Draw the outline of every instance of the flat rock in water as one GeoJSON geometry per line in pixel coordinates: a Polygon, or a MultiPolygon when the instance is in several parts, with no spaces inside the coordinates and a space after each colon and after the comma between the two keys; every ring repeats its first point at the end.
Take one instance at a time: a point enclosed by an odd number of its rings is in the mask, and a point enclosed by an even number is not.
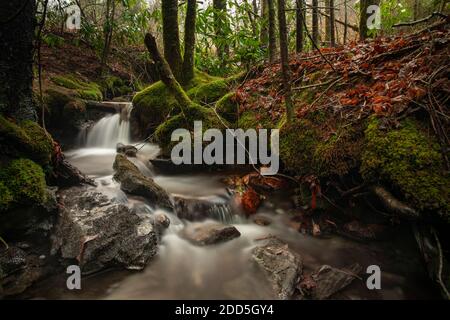
{"type": "Polygon", "coordinates": [[[266,276],[271,283],[277,297],[283,300],[290,299],[294,292],[296,286],[302,273],[302,260],[299,254],[290,249],[286,243],[276,238],[270,238],[266,243],[253,249],[252,254],[253,259],[263,270],[266,276]]]}
{"type": "Polygon", "coordinates": [[[226,203],[218,203],[201,199],[180,197],[175,196],[174,199],[174,210],[178,217],[178,218],[190,221],[200,221],[208,219],[213,219],[217,220],[226,221],[228,217],[227,214],[231,215],[232,211],[230,204],[226,203]]]}
{"type": "Polygon", "coordinates": [[[310,276],[313,283],[310,295],[311,298],[317,300],[322,300],[330,298],[331,296],[340,291],[349,285],[350,285],[353,280],[359,278],[358,274],[362,271],[362,267],[358,264],[354,264],[344,269],[339,269],[326,265],[320,267],[310,276]]]}
{"type": "Polygon", "coordinates": [[[142,269],[148,260],[157,253],[158,237],[153,224],[153,219],[147,214],[140,214],[122,204],[118,203],[92,188],[82,187],[73,187],[60,192],[61,209],[53,237],[52,250],[53,255],[59,252],[64,259],[77,259],[84,273],[94,272],[109,266],[120,266],[130,269],[142,269]]]}
{"type": "Polygon", "coordinates": [[[168,194],[164,189],[159,186],[150,178],[142,174],[136,166],[122,154],[117,154],[113,167],[115,171],[114,178],[115,180],[120,182],[122,190],[127,193],[144,197],[151,201],[156,205],[167,208],[173,208],[173,207],[168,194]]]}
{"type": "Polygon", "coordinates": [[[182,230],[182,236],[191,242],[198,245],[210,245],[225,242],[231,240],[240,236],[240,232],[233,226],[212,222],[208,222],[204,223],[196,223],[188,225],[182,230]]]}

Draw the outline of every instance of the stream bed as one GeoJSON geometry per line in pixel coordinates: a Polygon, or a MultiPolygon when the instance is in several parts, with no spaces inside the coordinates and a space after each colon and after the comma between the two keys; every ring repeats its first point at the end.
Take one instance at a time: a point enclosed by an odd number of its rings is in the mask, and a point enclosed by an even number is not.
{"type": "MultiPolygon", "coordinates": [[[[305,273],[309,272],[324,264],[339,268],[343,268],[357,262],[363,267],[362,280],[357,280],[334,297],[342,299],[430,299],[438,296],[427,275],[413,237],[408,226],[400,226],[388,240],[364,243],[337,236],[322,238],[302,234],[288,226],[289,210],[293,208],[289,196],[281,193],[265,199],[257,213],[270,219],[272,223],[267,226],[261,226],[241,216],[225,210],[212,216],[210,218],[230,222],[240,231],[241,236],[225,243],[208,246],[197,246],[180,237],[180,231],[189,223],[205,223],[181,221],[174,213],[153,207],[142,198],[125,195],[120,189],[119,184],[112,179],[113,171],[112,165],[116,154],[116,144],[120,142],[126,144],[130,143],[129,124],[123,114],[109,115],[99,121],[79,141],[80,147],[66,152],[66,158],[83,172],[96,180],[99,191],[118,197],[131,206],[138,205],[149,214],[164,213],[171,221],[169,228],[164,233],[158,253],[143,271],[107,270],[91,275],[82,277],[82,289],[71,291],[66,288],[67,273],[57,274],[33,286],[22,295],[26,298],[33,299],[272,299],[276,298],[261,270],[250,260],[251,250],[261,239],[270,235],[276,236],[288,243],[290,247],[302,256],[305,273]],[[368,265],[378,265],[382,271],[381,290],[368,290],[365,283],[365,272],[368,265]]],[[[145,175],[151,176],[154,181],[174,196],[206,200],[219,204],[224,203],[229,199],[224,173],[199,172],[184,174],[174,174],[155,170],[148,161],[158,155],[159,149],[157,145],[147,144],[138,151],[137,158],[131,159],[145,175]]]]}

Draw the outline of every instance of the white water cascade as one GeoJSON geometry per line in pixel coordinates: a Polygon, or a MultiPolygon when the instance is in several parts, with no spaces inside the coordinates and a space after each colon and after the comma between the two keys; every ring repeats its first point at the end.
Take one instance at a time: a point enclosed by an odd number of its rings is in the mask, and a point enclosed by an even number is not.
{"type": "Polygon", "coordinates": [[[124,103],[120,113],[105,117],[96,123],[89,131],[87,135],[86,147],[115,148],[117,143],[130,144],[130,127],[129,118],[132,107],[132,103],[124,103]]]}

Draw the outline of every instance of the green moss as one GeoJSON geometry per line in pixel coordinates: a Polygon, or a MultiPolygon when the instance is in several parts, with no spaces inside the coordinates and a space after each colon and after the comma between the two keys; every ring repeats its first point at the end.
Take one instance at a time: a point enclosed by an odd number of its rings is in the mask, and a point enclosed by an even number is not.
{"type": "Polygon", "coordinates": [[[187,95],[194,101],[203,105],[211,104],[215,102],[229,92],[229,86],[224,79],[219,79],[221,80],[216,80],[212,82],[197,86],[187,91],[187,95]]]}
{"type": "Polygon", "coordinates": [[[0,212],[5,211],[10,208],[11,205],[13,201],[13,197],[9,189],[6,187],[2,181],[0,181],[0,212]]]}
{"type": "Polygon", "coordinates": [[[373,116],[370,121],[365,132],[366,145],[362,157],[361,174],[366,180],[387,182],[402,193],[407,200],[420,210],[439,210],[445,213],[446,219],[450,221],[450,204],[449,193],[450,177],[444,170],[442,157],[439,150],[439,146],[433,138],[429,137],[422,131],[418,122],[410,119],[402,121],[400,128],[386,132],[380,129],[380,120],[373,116]]]}
{"type": "Polygon", "coordinates": [[[237,103],[235,98],[236,96],[234,92],[230,92],[222,97],[222,98],[218,100],[215,106],[217,113],[223,117],[225,119],[232,123],[235,123],[237,119],[239,104],[237,103]]]}
{"type": "Polygon", "coordinates": [[[188,108],[184,108],[184,112],[174,116],[167,120],[157,127],[155,134],[155,138],[162,149],[164,154],[169,155],[171,148],[178,142],[172,142],[171,139],[172,132],[177,129],[182,128],[190,130],[193,130],[194,121],[202,121],[202,129],[204,131],[210,128],[223,129],[225,128],[224,124],[228,125],[225,119],[219,119],[212,109],[201,106],[194,103],[188,108]]]}
{"type": "MultiPolygon", "coordinates": [[[[143,137],[154,131],[155,129],[167,119],[169,115],[177,115],[180,111],[179,105],[173,96],[162,82],[158,81],[136,94],[133,99],[133,105],[134,107],[131,116],[133,121],[136,121],[143,137]]],[[[220,78],[210,76],[203,72],[195,71],[195,77],[190,83],[183,87],[184,90],[194,90],[198,87],[202,87],[205,84],[219,80],[220,78]]]]}
{"type": "Polygon", "coordinates": [[[290,125],[292,126],[284,125],[280,130],[280,158],[289,171],[293,171],[297,175],[312,174],[315,170],[313,163],[313,155],[317,145],[318,145],[318,138],[319,134],[309,120],[302,120],[290,125]]]}
{"type": "Polygon", "coordinates": [[[95,83],[91,82],[85,82],[71,75],[64,76],[56,76],[52,78],[52,81],[59,86],[69,89],[74,90],[79,98],[88,100],[92,100],[99,101],[103,100],[103,96],[99,85],[95,83]]]}
{"type": "Polygon", "coordinates": [[[40,166],[34,162],[28,159],[18,159],[10,162],[8,166],[0,170],[0,180],[9,191],[13,202],[20,205],[29,204],[40,204],[46,202],[46,185],[44,172],[40,166]]]}
{"type": "Polygon", "coordinates": [[[0,141],[1,149],[0,153],[3,154],[14,157],[25,156],[32,159],[42,165],[47,165],[50,163],[53,150],[53,141],[47,132],[35,122],[29,121],[24,121],[20,124],[16,124],[0,115],[0,141]]]}

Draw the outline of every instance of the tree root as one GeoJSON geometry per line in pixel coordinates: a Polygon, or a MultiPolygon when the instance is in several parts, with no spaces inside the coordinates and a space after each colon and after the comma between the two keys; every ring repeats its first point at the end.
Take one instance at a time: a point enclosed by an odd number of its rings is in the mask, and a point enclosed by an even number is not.
{"type": "Polygon", "coordinates": [[[372,193],[379,199],[387,210],[392,213],[400,216],[409,220],[415,220],[419,218],[419,213],[396,198],[388,191],[384,188],[380,186],[372,186],[371,189],[372,193]]]}

